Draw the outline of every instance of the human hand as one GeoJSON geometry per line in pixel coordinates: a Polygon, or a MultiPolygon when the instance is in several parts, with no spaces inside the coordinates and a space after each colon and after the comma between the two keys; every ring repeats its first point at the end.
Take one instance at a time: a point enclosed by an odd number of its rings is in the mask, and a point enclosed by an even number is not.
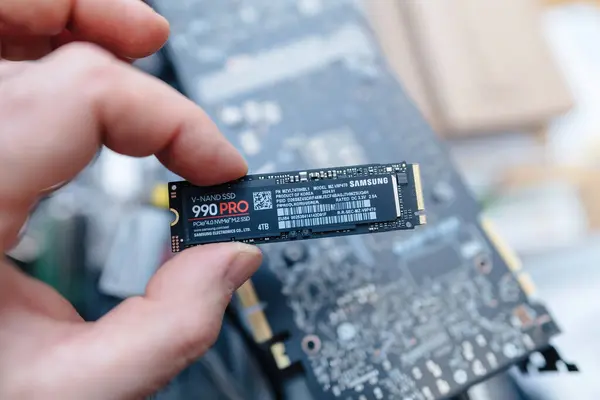
{"type": "MultiPolygon", "coordinates": [[[[85,323],[69,303],[51,288],[22,274],[6,261],[0,261],[0,399],[115,399],[140,398],[155,391],[209,348],[218,334],[223,313],[233,293],[259,266],[262,257],[255,247],[232,243],[199,247],[184,251],[161,268],[150,282],[144,296],[126,300],[96,323],[85,323]]],[[[30,209],[44,189],[73,178],[92,158],[102,143],[120,153],[134,156],[156,155],[168,168],[198,184],[212,184],[238,178],[246,173],[247,165],[203,112],[168,86],[139,72],[98,47],[88,44],[68,44],[36,62],[0,62],[0,246],[5,252],[13,245],[30,209]]],[[[0,5],[0,39],[3,45],[2,54],[16,60],[33,59],[50,51],[51,38],[66,26],[80,38],[101,44],[122,58],[140,56],[156,50],[166,39],[168,25],[148,8],[136,0],[1,0],[0,5]],[[33,53],[30,47],[16,44],[31,40],[40,45],[33,53]],[[23,33],[36,33],[35,39],[23,33]]]]}
{"type": "Polygon", "coordinates": [[[16,61],[39,59],[62,45],[75,41],[82,41],[94,43],[122,58],[140,58],[151,54],[163,45],[169,33],[169,25],[165,19],[139,0],[1,0],[0,5],[0,59],[16,61]]]}

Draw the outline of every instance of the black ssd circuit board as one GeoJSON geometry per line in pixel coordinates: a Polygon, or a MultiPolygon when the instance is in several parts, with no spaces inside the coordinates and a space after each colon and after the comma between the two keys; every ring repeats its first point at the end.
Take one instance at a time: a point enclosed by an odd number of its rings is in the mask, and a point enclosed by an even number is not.
{"type": "Polygon", "coordinates": [[[280,171],[335,168],[345,165],[384,164],[404,160],[420,164],[428,224],[413,230],[335,237],[261,245],[266,261],[250,282],[239,291],[237,310],[266,356],[281,370],[276,380],[286,391],[285,399],[348,400],[432,400],[454,396],[519,362],[537,350],[546,348],[559,330],[549,311],[531,297],[533,287],[517,261],[481,217],[481,210],[456,171],[442,142],[438,139],[389,70],[358,0],[154,0],[154,5],[171,22],[172,34],[168,50],[185,93],[207,111],[230,141],[244,154],[252,174],[273,175],[280,171]],[[298,385],[304,385],[308,392],[298,394],[298,385]]]}
{"type": "Polygon", "coordinates": [[[173,251],[177,252],[185,248],[201,244],[231,241],[238,241],[257,244],[391,231],[415,228],[426,223],[419,165],[402,163],[397,164],[353,166],[281,173],[275,174],[249,175],[235,182],[209,187],[198,187],[184,181],[169,183],[170,193],[170,207],[175,216],[171,229],[173,251]]]}

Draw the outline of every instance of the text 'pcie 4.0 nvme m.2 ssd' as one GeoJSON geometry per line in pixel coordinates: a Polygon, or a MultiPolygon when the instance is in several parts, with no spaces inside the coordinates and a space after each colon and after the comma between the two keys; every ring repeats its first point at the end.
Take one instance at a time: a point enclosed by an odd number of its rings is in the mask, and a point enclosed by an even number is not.
{"type": "Polygon", "coordinates": [[[177,252],[189,247],[209,243],[236,241],[256,244],[411,229],[426,222],[419,168],[417,164],[402,163],[395,164],[377,164],[246,176],[239,180],[218,186],[198,187],[186,181],[169,183],[170,209],[176,215],[171,225],[172,251],[177,252]]]}

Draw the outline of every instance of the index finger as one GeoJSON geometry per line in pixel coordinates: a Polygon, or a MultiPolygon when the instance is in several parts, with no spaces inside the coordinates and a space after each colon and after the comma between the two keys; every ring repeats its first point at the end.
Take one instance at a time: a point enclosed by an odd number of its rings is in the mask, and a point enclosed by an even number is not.
{"type": "Polygon", "coordinates": [[[158,50],[166,41],[169,33],[169,23],[140,0],[1,0],[0,5],[0,35],[55,36],[68,29],[76,39],[96,43],[121,56],[135,58],[146,56],[158,50]]]}
{"type": "Polygon", "coordinates": [[[102,143],[116,151],[130,156],[146,156],[154,154],[171,170],[197,184],[215,184],[239,178],[247,172],[247,165],[239,153],[221,134],[204,112],[169,86],[140,72],[91,45],[76,44],[67,46],[40,62],[30,64],[0,82],[0,222],[0,235],[8,231],[15,234],[26,215],[29,206],[43,189],[72,178],[88,164],[102,143]]]}

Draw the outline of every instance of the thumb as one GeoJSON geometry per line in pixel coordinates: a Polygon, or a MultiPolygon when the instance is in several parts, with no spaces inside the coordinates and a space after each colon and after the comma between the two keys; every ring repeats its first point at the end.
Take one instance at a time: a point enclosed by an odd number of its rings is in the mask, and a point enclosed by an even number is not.
{"type": "Polygon", "coordinates": [[[84,335],[76,366],[71,373],[71,383],[77,385],[73,392],[73,398],[102,399],[135,398],[153,393],[162,387],[175,375],[203,354],[215,341],[219,333],[224,312],[235,290],[245,282],[259,268],[262,258],[258,247],[235,243],[197,247],[185,251],[163,266],[149,284],[145,297],[129,299],[99,321],[84,335]]]}

